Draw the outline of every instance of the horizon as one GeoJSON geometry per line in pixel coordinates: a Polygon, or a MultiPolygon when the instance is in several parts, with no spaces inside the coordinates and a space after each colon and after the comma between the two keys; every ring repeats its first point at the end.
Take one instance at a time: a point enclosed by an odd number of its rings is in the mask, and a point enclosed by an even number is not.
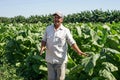
{"type": "MultiPolygon", "coordinates": [[[[31,16],[48,16],[51,15],[52,13],[49,13],[49,14],[41,14],[42,15],[36,14],[36,15],[30,15],[30,16],[27,16],[27,17],[22,15],[17,15],[12,17],[0,16],[0,17],[13,18],[18,16],[22,16],[26,18],[32,17],[31,16]]],[[[78,13],[84,12],[84,11],[81,11],[76,13],[70,13],[70,14],[67,14],[63,16],[74,15],[74,14],[78,14],[78,13]]],[[[118,11],[118,10],[102,10],[102,9],[95,9],[96,10],[102,11],[105,12],[105,11],[118,11]]],[[[91,11],[94,11],[94,10],[85,10],[85,11],[90,11],[91,12],[91,11]]],[[[120,11],[120,10],[119,10],[120,11]]]]}

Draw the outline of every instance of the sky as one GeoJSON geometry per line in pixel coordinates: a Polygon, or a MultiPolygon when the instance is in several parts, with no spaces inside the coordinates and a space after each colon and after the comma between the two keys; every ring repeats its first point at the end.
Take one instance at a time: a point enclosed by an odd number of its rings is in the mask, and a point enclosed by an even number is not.
{"type": "Polygon", "coordinates": [[[65,15],[76,13],[80,13],[82,11],[90,10],[88,11],[94,10],[96,9],[105,11],[110,10],[120,10],[120,0],[0,0],[0,17],[13,17],[21,15],[25,17],[29,17],[33,15],[47,15],[52,14],[57,11],[60,11],[65,15]]]}

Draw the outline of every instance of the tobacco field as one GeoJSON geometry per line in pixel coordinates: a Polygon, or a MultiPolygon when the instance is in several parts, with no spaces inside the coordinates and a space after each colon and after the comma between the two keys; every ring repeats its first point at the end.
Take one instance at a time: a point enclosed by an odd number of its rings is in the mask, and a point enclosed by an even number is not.
{"type": "MultiPolygon", "coordinates": [[[[107,23],[99,23],[101,22],[95,23],[90,22],[86,23],[81,23],[77,22],[75,23],[63,23],[65,27],[69,28],[74,38],[80,49],[84,52],[89,55],[88,57],[80,56],[72,49],[71,49],[69,45],[68,53],[68,57],[69,59],[67,65],[66,76],[66,80],[120,80],[120,24],[119,22],[107,23]]],[[[46,23],[37,22],[39,23],[10,23],[8,24],[4,23],[0,23],[0,80],[47,80],[47,70],[45,58],[45,53],[41,56],[39,55],[40,47],[40,43],[45,29],[47,25],[50,25],[46,23]]]]}

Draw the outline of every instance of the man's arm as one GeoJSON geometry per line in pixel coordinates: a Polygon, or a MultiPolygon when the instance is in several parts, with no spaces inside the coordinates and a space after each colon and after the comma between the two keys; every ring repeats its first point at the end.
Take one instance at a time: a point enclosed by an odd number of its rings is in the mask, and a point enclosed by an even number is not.
{"type": "Polygon", "coordinates": [[[41,43],[40,55],[42,55],[43,52],[46,48],[46,43],[47,42],[43,41],[41,43]]]}
{"type": "Polygon", "coordinates": [[[75,43],[70,46],[80,55],[88,56],[86,55],[88,54],[86,54],[80,50],[76,43],[75,43]]]}

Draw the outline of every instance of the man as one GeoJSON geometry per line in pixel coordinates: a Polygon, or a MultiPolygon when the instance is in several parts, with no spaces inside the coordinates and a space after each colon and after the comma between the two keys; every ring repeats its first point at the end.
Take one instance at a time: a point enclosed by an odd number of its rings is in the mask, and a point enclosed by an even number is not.
{"type": "Polygon", "coordinates": [[[70,46],[80,55],[85,55],[86,57],[86,54],[81,51],[78,47],[76,43],[71,34],[69,29],[64,27],[62,24],[64,17],[62,13],[60,12],[56,12],[53,14],[54,20],[54,24],[51,25],[46,28],[45,33],[42,40],[41,45],[40,55],[42,55],[43,52],[46,48],[46,58],[48,70],[48,80],[64,80],[65,78],[65,71],[67,60],[67,44],[68,42],[70,46]]]}

